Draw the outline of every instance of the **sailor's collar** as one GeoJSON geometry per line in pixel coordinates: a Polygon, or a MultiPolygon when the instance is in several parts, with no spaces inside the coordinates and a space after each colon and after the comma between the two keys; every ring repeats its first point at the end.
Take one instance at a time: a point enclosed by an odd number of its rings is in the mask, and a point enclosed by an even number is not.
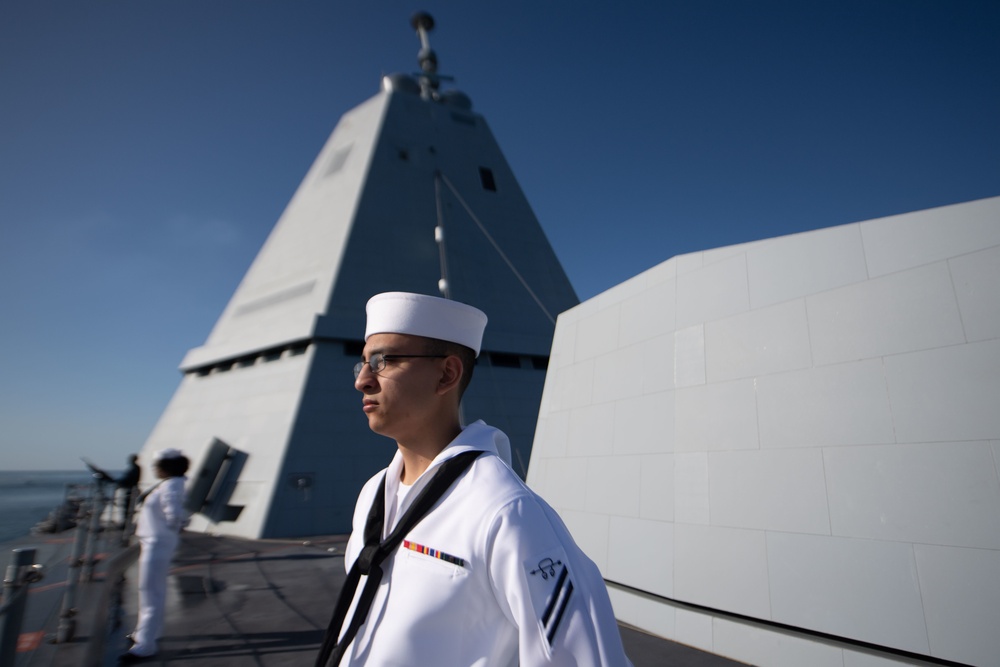
{"type": "MultiPolygon", "coordinates": [[[[401,516],[419,493],[433,476],[433,471],[443,462],[463,452],[472,451],[480,451],[500,457],[509,467],[510,445],[506,434],[480,420],[469,425],[437,455],[425,471],[414,483],[397,515],[401,516]]],[[[393,501],[398,491],[403,468],[402,454],[398,450],[386,470],[385,491],[386,508],[393,501]]],[[[385,530],[389,530],[388,521],[385,530]]]]}

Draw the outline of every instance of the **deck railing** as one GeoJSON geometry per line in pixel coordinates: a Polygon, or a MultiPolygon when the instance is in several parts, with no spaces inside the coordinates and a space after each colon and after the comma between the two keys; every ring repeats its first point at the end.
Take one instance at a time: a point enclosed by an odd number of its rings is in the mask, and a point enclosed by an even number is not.
{"type": "MultiPolygon", "coordinates": [[[[101,594],[110,616],[121,616],[121,587],[125,570],[136,559],[138,548],[126,548],[133,531],[132,519],[135,507],[135,493],[122,493],[121,513],[116,518],[114,489],[109,498],[105,493],[105,482],[95,477],[91,485],[68,485],[64,503],[55,514],[75,511],[74,536],[57,629],[50,639],[54,644],[72,641],[76,635],[78,599],[81,584],[92,582],[102,549],[100,543],[106,539],[106,552],[118,552],[107,564],[106,581],[101,594]]],[[[28,601],[29,586],[42,578],[42,565],[35,563],[36,548],[14,548],[3,581],[3,595],[0,607],[0,665],[14,665],[28,601]]],[[[108,626],[107,619],[95,619],[95,627],[103,631],[108,626]]],[[[61,522],[56,521],[56,531],[61,522]]]]}
{"type": "Polygon", "coordinates": [[[41,566],[35,563],[35,548],[17,548],[12,551],[10,563],[7,568],[3,582],[3,602],[0,606],[0,622],[2,626],[0,633],[0,665],[12,665],[14,660],[20,635],[27,599],[28,587],[42,578],[41,566]]]}

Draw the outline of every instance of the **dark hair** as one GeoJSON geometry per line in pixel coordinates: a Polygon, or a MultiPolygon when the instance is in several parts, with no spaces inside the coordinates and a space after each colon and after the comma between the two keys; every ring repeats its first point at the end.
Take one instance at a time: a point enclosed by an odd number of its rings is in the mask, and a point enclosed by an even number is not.
{"type": "Polygon", "coordinates": [[[425,337],[425,354],[453,355],[459,357],[463,367],[463,371],[458,388],[458,396],[460,401],[471,381],[476,363],[476,354],[472,349],[461,344],[425,337]]]}
{"type": "Polygon", "coordinates": [[[174,457],[161,459],[155,463],[155,467],[164,473],[168,477],[182,476],[186,473],[190,464],[188,457],[181,456],[179,457],[174,457]]]}

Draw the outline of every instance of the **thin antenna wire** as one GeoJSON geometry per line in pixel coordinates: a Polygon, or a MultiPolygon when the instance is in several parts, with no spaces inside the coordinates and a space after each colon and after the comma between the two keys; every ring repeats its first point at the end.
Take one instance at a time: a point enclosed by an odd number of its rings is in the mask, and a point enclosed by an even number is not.
{"type": "Polygon", "coordinates": [[[440,186],[442,177],[439,171],[435,171],[435,200],[437,212],[437,226],[435,229],[435,239],[439,250],[441,277],[438,287],[443,297],[447,299],[451,298],[450,284],[448,280],[447,261],[446,256],[444,218],[440,186]]]}
{"type": "Polygon", "coordinates": [[[546,308],[542,302],[515,267],[465,201],[447,177],[440,173],[440,178],[448,187],[497,252],[548,319],[554,325],[555,319],[546,308]]]}
{"type": "MultiPolygon", "coordinates": [[[[439,290],[444,298],[451,299],[450,284],[448,280],[446,242],[444,224],[444,215],[440,184],[442,177],[440,171],[435,171],[435,199],[437,214],[437,225],[435,229],[435,240],[438,245],[440,258],[441,276],[438,285],[439,290]]],[[[459,405],[459,417],[460,423],[463,427],[467,425],[463,399],[459,405]]]]}

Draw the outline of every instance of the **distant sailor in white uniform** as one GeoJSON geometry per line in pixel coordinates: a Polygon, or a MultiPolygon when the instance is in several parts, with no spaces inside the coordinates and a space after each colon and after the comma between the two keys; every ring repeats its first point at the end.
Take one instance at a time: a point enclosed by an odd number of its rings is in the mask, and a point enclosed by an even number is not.
{"type": "Polygon", "coordinates": [[[419,665],[531,667],[536,665],[629,666],[603,579],[597,567],[581,552],[555,511],[522,482],[498,453],[510,457],[507,435],[480,420],[462,429],[458,406],[478,356],[487,319],[482,311],[461,303],[423,295],[395,292],[376,295],[368,303],[363,361],[355,367],[355,387],[363,394],[362,408],[373,431],[395,440],[399,448],[388,468],[370,479],[359,496],[345,559],[349,574],[316,665],[412,666],[419,665]]]}
{"type": "Polygon", "coordinates": [[[133,643],[129,651],[118,658],[121,663],[135,662],[155,655],[164,622],[167,580],[171,560],[179,542],[180,531],[189,521],[184,507],[185,475],[190,463],[180,450],[170,448],[157,452],[154,458],[154,471],[160,481],[140,497],[141,507],[135,534],[140,540],[139,574],[138,579],[139,605],[136,629],[129,637],[133,643]]]}

